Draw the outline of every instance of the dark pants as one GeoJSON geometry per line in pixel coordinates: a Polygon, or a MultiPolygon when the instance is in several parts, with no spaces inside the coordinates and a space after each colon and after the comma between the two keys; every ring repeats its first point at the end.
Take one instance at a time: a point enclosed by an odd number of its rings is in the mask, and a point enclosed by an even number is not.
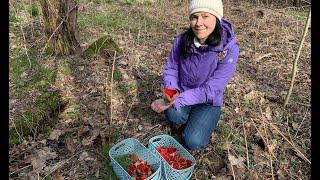
{"type": "Polygon", "coordinates": [[[175,128],[179,128],[180,126],[184,125],[185,127],[182,134],[182,138],[187,148],[193,150],[197,150],[206,148],[211,138],[211,135],[215,128],[220,117],[221,111],[221,106],[213,106],[210,104],[196,104],[198,105],[185,106],[180,108],[176,110],[175,108],[171,107],[165,111],[165,115],[171,126],[175,128]]]}

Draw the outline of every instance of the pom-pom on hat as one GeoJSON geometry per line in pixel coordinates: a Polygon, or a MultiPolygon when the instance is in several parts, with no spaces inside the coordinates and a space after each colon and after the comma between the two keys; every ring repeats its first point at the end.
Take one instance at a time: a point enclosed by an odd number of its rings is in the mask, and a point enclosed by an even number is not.
{"type": "Polygon", "coordinates": [[[223,7],[222,0],[190,0],[189,7],[189,18],[193,13],[200,12],[207,12],[215,16],[221,21],[221,20],[223,16],[223,7]]]}

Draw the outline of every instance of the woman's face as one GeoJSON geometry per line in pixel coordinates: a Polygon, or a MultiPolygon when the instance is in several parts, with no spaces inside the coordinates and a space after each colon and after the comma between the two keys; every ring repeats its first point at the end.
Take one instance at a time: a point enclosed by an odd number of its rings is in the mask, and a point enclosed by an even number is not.
{"type": "Polygon", "coordinates": [[[213,15],[209,13],[205,12],[199,12],[192,14],[190,17],[190,26],[192,29],[195,35],[198,39],[200,43],[200,44],[204,44],[205,41],[208,37],[214,30],[216,23],[216,17],[213,15]]]}

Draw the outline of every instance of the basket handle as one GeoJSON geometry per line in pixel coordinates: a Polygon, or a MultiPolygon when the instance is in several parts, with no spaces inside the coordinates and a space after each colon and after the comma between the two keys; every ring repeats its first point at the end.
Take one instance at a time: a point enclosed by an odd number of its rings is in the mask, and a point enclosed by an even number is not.
{"type": "Polygon", "coordinates": [[[117,150],[125,145],[125,143],[123,143],[115,147],[115,151],[117,151],[117,150]]]}
{"type": "Polygon", "coordinates": [[[156,142],[161,140],[161,137],[157,138],[153,140],[152,141],[152,142],[156,142]]]}

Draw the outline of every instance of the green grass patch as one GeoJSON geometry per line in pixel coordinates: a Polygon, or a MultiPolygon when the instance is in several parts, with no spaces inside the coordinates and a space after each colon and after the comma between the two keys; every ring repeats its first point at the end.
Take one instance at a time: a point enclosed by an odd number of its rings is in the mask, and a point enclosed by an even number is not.
{"type": "Polygon", "coordinates": [[[122,93],[126,93],[130,90],[129,89],[128,85],[124,82],[121,82],[117,83],[116,89],[120,92],[122,93]]]}
{"type": "Polygon", "coordinates": [[[14,53],[18,53],[16,57],[11,60],[10,59],[9,68],[9,75],[11,83],[15,85],[16,88],[22,88],[27,86],[27,82],[23,81],[21,77],[22,73],[29,69],[29,68],[33,68],[37,65],[36,57],[37,51],[33,49],[32,49],[28,51],[29,59],[28,58],[26,54],[20,54],[19,50],[18,50],[14,53]],[[30,58],[31,66],[31,67],[30,66],[29,60],[30,58]]]}
{"type": "Polygon", "coordinates": [[[71,75],[72,72],[71,68],[71,64],[69,59],[60,59],[62,60],[58,60],[58,71],[62,73],[63,74],[67,75],[71,75]]]}
{"type": "Polygon", "coordinates": [[[15,23],[18,22],[18,19],[14,13],[15,12],[10,12],[9,15],[9,22],[15,23]]]}
{"type": "Polygon", "coordinates": [[[33,80],[34,87],[40,89],[46,88],[50,87],[50,85],[54,84],[54,83],[56,79],[57,75],[56,71],[51,69],[45,68],[42,66],[39,71],[35,74],[35,76],[33,80]]]}
{"type": "Polygon", "coordinates": [[[29,59],[28,58],[26,54],[19,54],[23,52],[16,52],[17,56],[11,60],[10,61],[9,65],[10,69],[9,78],[10,76],[10,82],[17,91],[19,92],[31,90],[33,88],[39,89],[43,89],[48,88],[55,82],[57,74],[55,69],[50,69],[45,67],[41,64],[38,63],[37,56],[37,51],[33,49],[32,49],[28,51],[29,59]],[[31,63],[31,67],[30,68],[29,58],[31,63]],[[22,79],[23,76],[27,76],[23,78],[22,79]],[[25,75],[23,74],[26,73],[25,75]]]}
{"type": "Polygon", "coordinates": [[[9,142],[10,146],[17,144],[19,142],[24,139],[31,133],[36,131],[39,132],[47,132],[49,127],[45,126],[41,130],[41,125],[46,124],[43,120],[50,118],[50,115],[58,109],[61,103],[60,101],[59,94],[56,92],[47,92],[39,96],[34,105],[28,110],[15,119],[14,118],[14,123],[13,127],[10,128],[9,133],[9,142]]]}
{"type": "Polygon", "coordinates": [[[113,76],[114,80],[117,81],[122,81],[122,74],[120,70],[119,69],[115,69],[113,76]]]}
{"type": "Polygon", "coordinates": [[[68,109],[70,109],[70,111],[65,114],[64,114],[63,118],[66,119],[78,119],[79,109],[79,105],[76,104],[71,102],[70,101],[71,105],[69,105],[68,109]]]}
{"type": "Polygon", "coordinates": [[[107,3],[105,4],[110,4],[114,2],[114,0],[95,0],[94,2],[97,4],[102,4],[107,3]]]}
{"type": "Polygon", "coordinates": [[[82,31],[88,28],[98,26],[102,26],[103,28],[112,27],[116,28],[118,27],[122,27],[126,26],[126,23],[124,15],[117,13],[113,13],[113,14],[105,12],[94,12],[94,13],[87,15],[83,13],[79,14],[78,20],[79,30],[82,31]]]}
{"type": "Polygon", "coordinates": [[[52,115],[59,107],[61,103],[58,92],[52,92],[48,90],[55,82],[57,77],[57,73],[56,69],[44,67],[43,62],[39,63],[38,52],[36,49],[32,48],[28,50],[28,57],[22,49],[17,48],[13,50],[12,54],[13,58],[10,60],[9,64],[10,90],[14,89],[13,94],[11,95],[19,97],[34,90],[40,90],[40,96],[38,96],[34,103],[27,107],[19,114],[14,114],[13,117],[10,128],[9,141],[10,146],[17,144],[28,137],[28,135],[35,135],[39,133],[48,133],[52,130],[51,125],[48,120],[52,119],[52,115]],[[46,119],[46,122],[42,121],[46,119]]]}
{"type": "Polygon", "coordinates": [[[29,7],[29,12],[32,17],[38,16],[39,15],[39,11],[38,6],[36,3],[32,3],[29,7]]]}
{"type": "Polygon", "coordinates": [[[216,149],[219,154],[223,152],[223,146],[227,140],[232,143],[233,148],[237,151],[240,156],[245,157],[246,157],[245,141],[244,137],[238,136],[236,132],[234,132],[230,126],[231,125],[224,124],[226,125],[218,125],[215,131],[218,135],[218,137],[216,141],[214,142],[216,149]]]}
{"type": "Polygon", "coordinates": [[[294,18],[295,19],[301,21],[299,20],[303,20],[307,19],[308,15],[308,12],[307,11],[303,11],[291,9],[287,9],[285,12],[285,14],[289,16],[294,18]]]}
{"type": "Polygon", "coordinates": [[[113,3],[115,1],[113,0],[105,0],[106,3],[109,4],[113,3]]]}
{"type": "Polygon", "coordinates": [[[73,123],[74,128],[75,127],[79,127],[82,123],[82,120],[79,118],[77,118],[73,123]]]}
{"type": "Polygon", "coordinates": [[[100,172],[100,176],[105,180],[116,180],[118,179],[114,171],[113,170],[112,166],[109,164],[110,160],[109,154],[108,153],[112,146],[108,144],[102,147],[100,151],[102,155],[106,158],[106,165],[103,170],[104,171],[100,172]]]}

